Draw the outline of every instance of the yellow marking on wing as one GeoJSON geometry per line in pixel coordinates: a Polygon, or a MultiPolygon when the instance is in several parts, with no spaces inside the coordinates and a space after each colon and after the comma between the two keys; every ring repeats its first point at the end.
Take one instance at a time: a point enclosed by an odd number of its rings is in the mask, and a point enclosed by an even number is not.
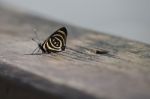
{"type": "Polygon", "coordinates": [[[65,35],[65,39],[66,37],[66,33],[64,31],[58,30],[58,32],[63,33],[61,34],[65,35]]]}
{"type": "Polygon", "coordinates": [[[48,43],[48,41],[46,44],[49,50],[60,51],[62,50],[60,49],[55,49],[50,47],[48,43]]]}
{"type": "Polygon", "coordinates": [[[53,35],[56,36],[57,36],[61,37],[63,40],[64,46],[66,42],[66,39],[63,38],[64,37],[58,34],[53,35]]]}
{"type": "Polygon", "coordinates": [[[61,40],[59,40],[56,36],[55,39],[56,39],[60,42],[60,46],[58,47],[54,46],[50,38],[50,40],[49,40],[52,46],[52,47],[57,48],[61,48],[62,47],[62,43],[61,40]]]}
{"type": "Polygon", "coordinates": [[[46,42],[49,40],[45,40],[43,44],[43,49],[47,50],[46,49],[46,42]]]}

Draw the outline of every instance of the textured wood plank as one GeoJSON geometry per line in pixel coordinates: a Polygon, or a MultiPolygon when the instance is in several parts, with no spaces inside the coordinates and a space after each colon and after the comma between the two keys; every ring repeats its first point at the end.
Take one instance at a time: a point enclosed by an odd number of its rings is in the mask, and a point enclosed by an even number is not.
{"type": "Polygon", "coordinates": [[[46,20],[22,13],[11,12],[7,10],[1,9],[0,12],[0,70],[0,75],[4,77],[10,78],[19,80],[19,83],[27,84],[44,92],[52,93],[62,97],[63,98],[84,98],[82,97],[109,99],[137,99],[150,98],[150,46],[142,43],[108,35],[89,30],[83,29],[60,23],[46,20]],[[63,52],[56,54],[30,55],[26,55],[31,53],[37,46],[37,44],[31,40],[35,36],[33,32],[34,26],[38,30],[38,34],[41,40],[42,41],[53,32],[61,26],[66,26],[68,30],[67,49],[63,52]],[[104,49],[108,51],[108,54],[96,54],[95,51],[97,49],[104,49]],[[35,78],[43,78],[37,81],[30,80],[35,78]],[[40,80],[46,81],[48,83],[41,83],[40,80]],[[3,68],[5,64],[6,69],[3,68]],[[65,88],[61,86],[66,86],[65,88]],[[19,74],[23,73],[24,75],[19,74]],[[11,68],[10,70],[7,68],[11,68]]]}

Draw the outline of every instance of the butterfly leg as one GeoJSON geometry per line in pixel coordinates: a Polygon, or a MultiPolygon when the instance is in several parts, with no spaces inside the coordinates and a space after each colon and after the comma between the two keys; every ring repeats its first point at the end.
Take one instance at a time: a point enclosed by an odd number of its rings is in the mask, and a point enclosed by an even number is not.
{"type": "Polygon", "coordinates": [[[38,49],[37,53],[41,50],[39,49],[38,49]]]}
{"type": "MultiPolygon", "coordinates": [[[[35,52],[39,47],[36,48],[36,50],[35,48],[31,54],[34,54],[35,52]]],[[[39,51],[39,50],[38,49],[38,51],[39,51]]]]}

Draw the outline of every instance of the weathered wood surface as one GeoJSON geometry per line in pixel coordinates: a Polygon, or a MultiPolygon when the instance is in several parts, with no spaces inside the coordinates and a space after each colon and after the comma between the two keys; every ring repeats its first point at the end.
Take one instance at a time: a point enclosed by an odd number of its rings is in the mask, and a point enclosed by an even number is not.
{"type": "Polygon", "coordinates": [[[0,77],[7,79],[23,86],[27,85],[33,88],[49,95],[54,95],[55,98],[63,98],[72,99],[81,98],[92,99],[96,98],[101,99],[150,99],[150,45],[145,44],[121,38],[103,34],[92,31],[79,28],[55,22],[50,21],[33,16],[22,13],[18,13],[11,11],[5,10],[1,8],[0,11],[0,77]],[[38,34],[41,40],[42,41],[53,32],[61,26],[66,26],[68,30],[67,46],[72,49],[67,49],[63,52],[56,54],[30,55],[26,55],[31,53],[37,46],[37,44],[31,40],[34,36],[33,29],[35,26],[38,31],[38,34]],[[96,54],[90,50],[91,48],[95,49],[96,48],[105,49],[109,51],[109,54],[96,54]]]}

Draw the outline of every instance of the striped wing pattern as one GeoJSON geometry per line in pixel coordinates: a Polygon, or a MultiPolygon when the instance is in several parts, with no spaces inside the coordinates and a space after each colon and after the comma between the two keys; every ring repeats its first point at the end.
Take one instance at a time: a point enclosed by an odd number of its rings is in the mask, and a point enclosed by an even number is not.
{"type": "Polygon", "coordinates": [[[61,28],[56,31],[46,39],[42,45],[42,47],[43,51],[47,53],[56,52],[60,52],[65,50],[66,44],[67,33],[67,29],[64,27],[61,28]]]}

